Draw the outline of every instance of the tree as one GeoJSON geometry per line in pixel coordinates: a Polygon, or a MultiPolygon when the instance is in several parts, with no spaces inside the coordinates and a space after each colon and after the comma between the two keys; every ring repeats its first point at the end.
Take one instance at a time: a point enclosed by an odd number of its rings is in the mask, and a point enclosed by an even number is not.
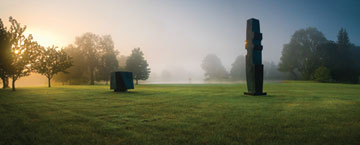
{"type": "Polygon", "coordinates": [[[229,77],[229,75],[225,68],[222,64],[220,59],[215,55],[213,54],[208,54],[204,59],[201,66],[202,68],[205,72],[205,80],[208,81],[216,81],[227,80],[229,77]]]}
{"type": "Polygon", "coordinates": [[[98,66],[101,56],[101,50],[102,52],[100,45],[100,38],[98,35],[88,32],[79,37],[76,38],[75,43],[76,47],[78,47],[81,52],[81,53],[85,59],[86,63],[87,63],[86,66],[88,67],[90,78],[90,85],[94,85],[95,83],[95,75],[96,67],[98,66]]]}
{"type": "Polygon", "coordinates": [[[66,70],[69,73],[65,73],[61,72],[55,75],[54,78],[55,81],[59,81],[65,84],[65,82],[69,82],[69,84],[85,84],[89,82],[89,77],[88,64],[86,60],[83,56],[83,54],[79,48],[74,46],[75,45],[69,45],[63,49],[72,59],[72,66],[66,70]]]}
{"type": "Polygon", "coordinates": [[[242,55],[238,55],[240,56],[237,56],[235,61],[232,65],[232,67],[230,71],[230,76],[232,80],[245,80],[246,78],[246,65],[245,61],[246,61],[244,56],[242,55]]]}
{"type": "Polygon", "coordinates": [[[25,37],[23,33],[26,29],[26,26],[22,27],[21,28],[21,24],[11,17],[9,19],[11,25],[9,33],[10,37],[11,52],[9,56],[11,60],[11,64],[10,62],[8,73],[10,77],[11,75],[12,81],[12,90],[15,91],[15,83],[19,78],[30,75],[31,69],[31,65],[35,60],[38,54],[39,54],[37,51],[40,46],[36,42],[32,40],[33,38],[31,34],[27,37],[25,37]]]}
{"type": "Polygon", "coordinates": [[[332,75],[335,80],[339,82],[350,83],[357,83],[359,74],[358,68],[356,68],[356,64],[354,60],[357,58],[353,56],[351,51],[355,46],[351,44],[346,30],[342,28],[341,28],[338,33],[337,40],[337,44],[336,55],[337,56],[332,59],[336,59],[336,63],[333,65],[335,66],[332,71],[332,75]]]}
{"type": "Polygon", "coordinates": [[[107,85],[110,78],[110,73],[114,71],[119,69],[119,65],[117,60],[116,57],[116,53],[114,52],[106,52],[101,58],[99,67],[97,75],[97,79],[100,80],[104,80],[107,85]]]}
{"type": "Polygon", "coordinates": [[[86,33],[81,36],[76,38],[74,45],[70,45],[64,48],[64,50],[69,56],[73,58],[73,66],[66,70],[70,73],[65,74],[60,72],[58,75],[54,76],[54,80],[63,82],[68,82],[71,84],[80,84],[89,83],[89,81],[92,86],[95,82],[95,80],[99,81],[103,80],[108,81],[110,72],[118,69],[118,62],[116,57],[118,53],[114,48],[114,44],[112,39],[110,35],[99,36],[95,34],[91,33],[86,33]]]}
{"type": "Polygon", "coordinates": [[[278,70],[278,65],[277,65],[272,61],[270,62],[266,61],[265,61],[263,62],[264,66],[264,79],[267,80],[280,80],[285,79],[284,74],[285,73],[283,73],[278,70]]]}
{"type": "Polygon", "coordinates": [[[328,67],[322,66],[320,67],[319,68],[315,70],[314,75],[315,80],[321,82],[325,82],[330,81],[331,78],[331,74],[330,69],[326,68],[328,67]]]}
{"type": "Polygon", "coordinates": [[[49,89],[51,87],[51,83],[50,82],[54,75],[60,72],[62,72],[66,73],[66,71],[65,70],[72,66],[71,58],[68,56],[64,50],[56,50],[57,47],[53,46],[46,49],[42,47],[41,48],[39,52],[40,52],[40,54],[34,64],[34,68],[35,72],[39,73],[47,77],[48,79],[48,85],[49,89]]]}
{"type": "MultiPolygon", "coordinates": [[[[356,69],[357,75],[359,76],[360,74],[360,56],[359,58],[360,54],[360,46],[356,46],[354,44],[352,48],[351,46],[351,52],[354,64],[354,66],[356,69]]],[[[360,82],[359,78],[360,80],[360,77],[358,77],[357,80],[359,80],[359,82],[356,83],[360,83],[360,82]]]]}
{"type": "Polygon", "coordinates": [[[0,77],[2,81],[3,85],[3,89],[8,88],[9,88],[9,80],[8,69],[10,65],[11,61],[10,55],[11,51],[10,41],[10,36],[3,24],[2,20],[0,18],[0,77]]]}
{"type": "Polygon", "coordinates": [[[299,78],[298,74],[300,74],[303,79],[311,79],[313,73],[320,65],[316,62],[317,56],[314,55],[317,50],[318,46],[327,42],[327,40],[324,36],[322,32],[319,31],[315,28],[310,27],[308,28],[299,30],[294,33],[289,43],[284,45],[282,52],[282,55],[280,59],[279,70],[283,72],[290,72],[296,79],[299,78]]]}
{"type": "Polygon", "coordinates": [[[315,51],[314,55],[317,56],[315,61],[321,66],[328,67],[326,68],[333,69],[336,64],[337,60],[337,55],[338,57],[337,51],[337,47],[338,47],[336,43],[332,41],[328,41],[328,42],[322,44],[318,46],[317,50],[315,51]]]}
{"type": "Polygon", "coordinates": [[[102,53],[100,57],[99,63],[97,67],[97,72],[96,76],[97,80],[102,80],[106,82],[107,85],[110,78],[110,74],[111,72],[119,69],[119,63],[117,59],[118,52],[114,50],[114,44],[110,35],[103,35],[105,36],[101,37],[100,46],[101,44],[102,53]]]}
{"type": "Polygon", "coordinates": [[[146,60],[145,60],[143,52],[139,49],[141,48],[134,48],[132,51],[131,55],[128,58],[126,62],[126,67],[124,68],[128,71],[133,72],[133,76],[135,81],[136,81],[136,85],[138,84],[138,80],[147,80],[149,76],[150,72],[150,68],[147,66],[149,66],[146,60]]]}

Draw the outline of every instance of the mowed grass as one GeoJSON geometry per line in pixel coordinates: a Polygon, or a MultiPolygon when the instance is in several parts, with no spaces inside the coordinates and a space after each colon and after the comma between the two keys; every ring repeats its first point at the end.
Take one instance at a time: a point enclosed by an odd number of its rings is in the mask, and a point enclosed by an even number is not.
{"type": "Polygon", "coordinates": [[[343,144],[360,144],[360,85],[315,83],[311,82],[283,82],[279,83],[266,83],[264,89],[269,96],[246,96],[242,94],[246,89],[245,84],[158,85],[140,85],[127,93],[117,93],[110,91],[108,86],[58,86],[51,88],[42,87],[20,88],[15,92],[8,90],[0,90],[0,144],[136,144],[157,144],[161,145],[170,144],[343,144]]]}

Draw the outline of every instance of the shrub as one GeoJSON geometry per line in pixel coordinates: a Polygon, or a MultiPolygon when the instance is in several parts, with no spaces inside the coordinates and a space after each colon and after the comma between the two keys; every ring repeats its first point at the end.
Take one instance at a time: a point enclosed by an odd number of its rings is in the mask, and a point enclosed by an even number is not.
{"type": "Polygon", "coordinates": [[[331,76],[330,69],[326,68],[328,67],[322,66],[318,68],[317,68],[314,73],[314,78],[316,81],[323,82],[327,82],[331,80],[331,76]]]}

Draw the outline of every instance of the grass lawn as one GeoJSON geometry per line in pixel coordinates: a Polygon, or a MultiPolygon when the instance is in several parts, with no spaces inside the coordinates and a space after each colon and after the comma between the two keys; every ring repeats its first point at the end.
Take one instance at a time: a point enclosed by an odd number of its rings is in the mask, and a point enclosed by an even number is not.
{"type": "Polygon", "coordinates": [[[278,144],[360,144],[360,85],[315,83],[311,82],[285,82],[281,83],[266,83],[264,89],[268,96],[246,96],[242,94],[246,89],[245,84],[158,85],[140,85],[127,93],[117,93],[110,91],[108,86],[56,86],[52,88],[38,87],[17,88],[16,93],[9,90],[0,90],[0,144],[141,144],[278,144]]]}

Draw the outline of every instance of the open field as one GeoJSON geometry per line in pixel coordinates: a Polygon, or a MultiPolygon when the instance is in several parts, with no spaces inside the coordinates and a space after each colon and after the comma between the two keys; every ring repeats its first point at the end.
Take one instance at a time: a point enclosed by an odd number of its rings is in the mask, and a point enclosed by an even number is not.
{"type": "Polygon", "coordinates": [[[244,96],[245,84],[171,85],[140,85],[128,93],[116,93],[109,90],[107,86],[57,86],[53,88],[39,87],[18,88],[16,92],[9,90],[0,90],[0,144],[151,144],[285,144],[360,144],[360,85],[336,84],[328,84],[308,82],[286,82],[282,83],[266,83],[264,90],[270,95],[266,96],[244,96]]]}

